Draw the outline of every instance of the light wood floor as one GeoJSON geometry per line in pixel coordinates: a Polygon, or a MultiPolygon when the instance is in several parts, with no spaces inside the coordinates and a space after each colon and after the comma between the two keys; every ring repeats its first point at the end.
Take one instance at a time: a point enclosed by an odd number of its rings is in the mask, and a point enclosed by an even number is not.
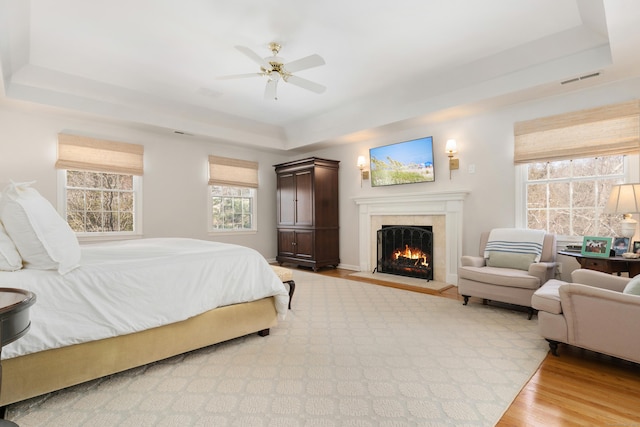
{"type": "MultiPolygon", "coordinates": [[[[559,358],[550,354],[545,358],[540,367],[516,398],[497,425],[501,427],[512,426],[640,426],[640,365],[562,344],[559,348],[559,358]]],[[[456,286],[440,292],[403,285],[394,285],[393,287],[460,300],[456,286]]],[[[347,277],[351,271],[339,269],[323,269],[317,273],[380,285],[389,286],[384,282],[373,280],[347,277]]],[[[469,304],[482,302],[478,299],[470,298],[469,304]]],[[[627,325],[631,327],[640,327],[640,325],[627,325]]],[[[536,316],[530,321],[536,322],[536,316]]]]}

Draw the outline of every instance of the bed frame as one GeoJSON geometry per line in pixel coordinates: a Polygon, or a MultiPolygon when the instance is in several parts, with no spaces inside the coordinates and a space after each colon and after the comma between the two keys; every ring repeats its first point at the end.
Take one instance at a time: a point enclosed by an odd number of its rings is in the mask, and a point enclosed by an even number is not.
{"type": "Polygon", "coordinates": [[[0,411],[10,404],[84,382],[167,358],[214,344],[257,332],[261,336],[269,335],[269,329],[277,324],[277,314],[273,296],[256,301],[221,307],[180,322],[135,333],[19,356],[2,361],[2,379],[0,399],[0,411]]]}

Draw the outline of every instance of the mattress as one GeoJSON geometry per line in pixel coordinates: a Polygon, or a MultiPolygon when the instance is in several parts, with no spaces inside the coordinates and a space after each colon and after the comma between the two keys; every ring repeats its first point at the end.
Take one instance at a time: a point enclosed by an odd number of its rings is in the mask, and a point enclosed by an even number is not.
{"type": "Polygon", "coordinates": [[[31,329],[25,336],[3,348],[2,358],[7,359],[26,354],[135,332],[184,320],[215,308],[274,296],[277,311],[281,318],[286,315],[289,295],[285,287],[263,257],[256,251],[246,247],[224,243],[182,238],[156,238],[94,244],[82,246],[81,266],[64,275],[52,270],[23,269],[15,272],[0,272],[0,286],[25,289],[35,293],[38,301],[30,308],[31,329]]]}

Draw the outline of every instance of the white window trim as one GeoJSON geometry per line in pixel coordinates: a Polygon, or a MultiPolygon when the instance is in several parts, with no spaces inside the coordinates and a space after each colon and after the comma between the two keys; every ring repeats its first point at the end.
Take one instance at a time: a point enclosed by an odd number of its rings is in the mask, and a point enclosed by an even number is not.
{"type": "MultiPolygon", "coordinates": [[[[142,208],[142,176],[133,175],[133,189],[135,194],[134,203],[134,232],[75,232],[76,236],[80,242],[98,241],[121,240],[136,238],[140,238],[143,236],[142,225],[142,219],[143,215],[142,208]]],[[[57,176],[58,198],[57,205],[59,214],[66,220],[66,169],[57,169],[57,176]]]]}
{"type": "Polygon", "coordinates": [[[251,188],[254,192],[252,208],[252,229],[248,230],[244,229],[233,230],[225,229],[224,230],[218,229],[214,229],[212,226],[212,218],[213,202],[211,194],[212,190],[212,186],[210,183],[207,187],[207,225],[208,235],[212,236],[233,235],[253,235],[258,233],[258,217],[257,213],[258,199],[258,188],[251,188]]]}
{"type": "MultiPolygon", "coordinates": [[[[527,228],[527,215],[526,210],[527,204],[525,186],[527,179],[527,169],[526,164],[519,164],[515,166],[515,202],[516,206],[515,213],[515,224],[517,228],[527,228]]],[[[640,177],[640,155],[625,155],[624,160],[625,182],[638,182],[640,177]]],[[[582,238],[578,236],[564,236],[557,235],[557,247],[563,247],[569,244],[573,244],[582,243],[582,238]]]]}

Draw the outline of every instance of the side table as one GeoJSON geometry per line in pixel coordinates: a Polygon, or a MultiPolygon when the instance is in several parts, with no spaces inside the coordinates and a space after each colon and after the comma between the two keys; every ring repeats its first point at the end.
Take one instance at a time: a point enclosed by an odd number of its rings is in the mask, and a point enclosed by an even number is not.
{"type": "Polygon", "coordinates": [[[563,251],[559,251],[558,254],[574,257],[583,269],[589,269],[603,272],[611,274],[615,273],[619,275],[624,272],[628,273],[629,277],[633,277],[640,274],[640,258],[636,259],[628,259],[620,256],[610,257],[591,257],[583,255],[579,252],[563,251]]]}
{"type": "MultiPolygon", "coordinates": [[[[30,327],[29,311],[29,307],[35,303],[36,297],[34,293],[24,290],[12,288],[0,288],[0,357],[3,346],[12,342],[26,334],[30,327]]],[[[4,418],[6,407],[0,408],[0,427],[18,426],[17,424],[4,418]]],[[[1,394],[2,374],[1,359],[0,362],[0,392],[1,394]]]]}

